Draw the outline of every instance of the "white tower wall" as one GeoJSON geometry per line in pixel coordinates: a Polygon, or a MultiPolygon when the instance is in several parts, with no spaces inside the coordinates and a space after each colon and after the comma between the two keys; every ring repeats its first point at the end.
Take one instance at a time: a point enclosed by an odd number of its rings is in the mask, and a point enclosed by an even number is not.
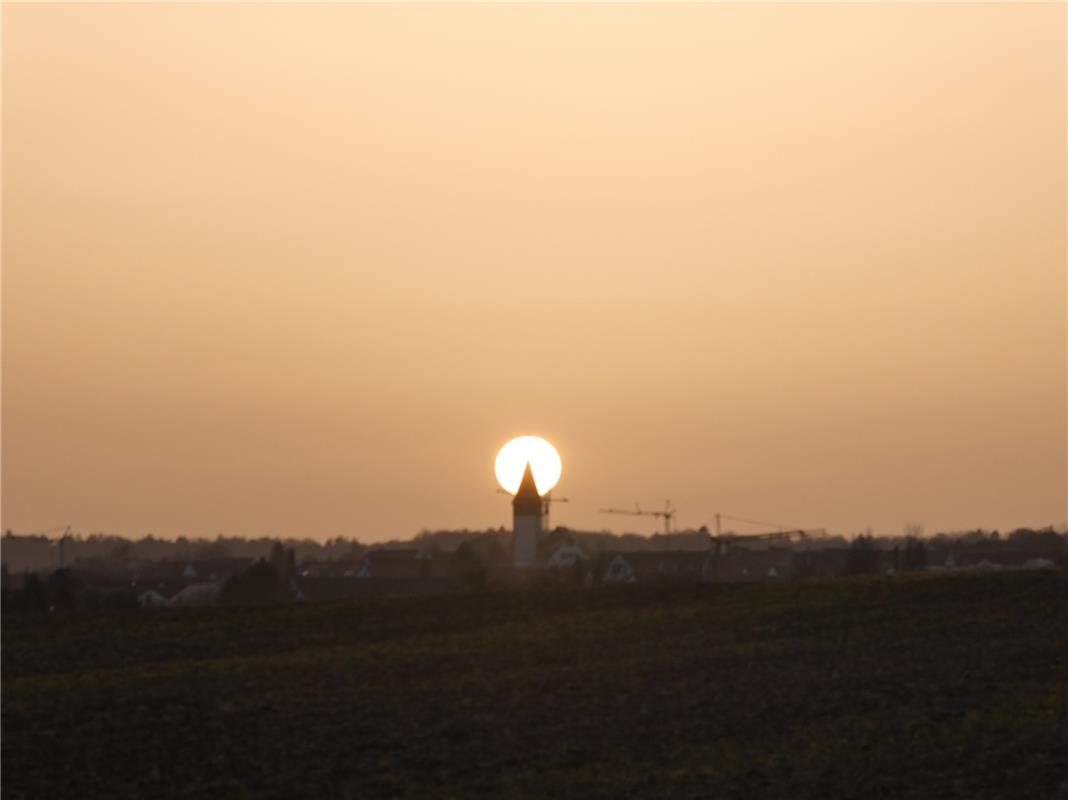
{"type": "Polygon", "coordinates": [[[514,515],[514,539],[513,544],[514,566],[519,567],[529,567],[534,561],[536,556],[538,539],[542,528],[540,515],[514,515]]]}

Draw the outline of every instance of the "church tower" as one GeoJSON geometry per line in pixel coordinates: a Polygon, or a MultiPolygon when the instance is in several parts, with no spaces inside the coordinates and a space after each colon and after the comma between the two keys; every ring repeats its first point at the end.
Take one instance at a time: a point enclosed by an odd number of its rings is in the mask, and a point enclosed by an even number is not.
{"type": "Polygon", "coordinates": [[[537,490],[530,464],[527,463],[520,485],[513,499],[514,520],[513,525],[513,545],[514,567],[530,567],[536,557],[538,541],[542,532],[543,501],[537,490]]]}

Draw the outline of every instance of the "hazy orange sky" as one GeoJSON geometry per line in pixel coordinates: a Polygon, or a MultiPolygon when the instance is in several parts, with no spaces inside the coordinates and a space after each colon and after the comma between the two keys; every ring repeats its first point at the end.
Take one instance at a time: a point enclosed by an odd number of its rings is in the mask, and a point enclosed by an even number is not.
{"type": "Polygon", "coordinates": [[[675,501],[682,526],[710,523],[717,512],[830,530],[896,532],[913,519],[932,530],[1058,524],[1068,518],[1066,207],[1066,5],[1035,5],[48,5],[3,6],[2,526],[24,532],[69,522],[82,532],[399,537],[428,528],[510,526],[510,506],[492,477],[495,450],[514,434],[540,433],[555,442],[565,462],[554,523],[652,531],[653,522],[601,516],[598,506],[675,501]]]}

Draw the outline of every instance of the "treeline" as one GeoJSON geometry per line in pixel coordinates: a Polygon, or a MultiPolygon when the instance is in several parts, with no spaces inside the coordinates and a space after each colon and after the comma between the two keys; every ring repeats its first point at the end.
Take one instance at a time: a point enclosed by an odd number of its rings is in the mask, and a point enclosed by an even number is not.
{"type": "Polygon", "coordinates": [[[0,604],[6,614],[55,614],[63,616],[73,615],[79,612],[94,612],[117,613],[123,615],[136,613],[140,611],[135,594],[128,592],[97,592],[86,586],[71,568],[56,569],[43,577],[35,572],[29,573],[21,588],[12,590],[5,583],[0,591],[0,604]]]}
{"type": "Polygon", "coordinates": [[[300,593],[295,581],[298,575],[295,549],[276,542],[272,547],[268,558],[258,560],[245,570],[228,578],[223,584],[219,599],[221,605],[253,605],[292,601],[298,599],[300,593]]]}
{"type": "MultiPolygon", "coordinates": [[[[944,532],[925,537],[921,526],[913,525],[900,535],[875,534],[869,530],[851,536],[831,535],[794,539],[794,546],[814,551],[841,549],[861,548],[882,551],[904,550],[921,542],[924,550],[933,553],[980,548],[1044,551],[1068,548],[1068,533],[1056,531],[1052,525],[1041,529],[1021,528],[1003,534],[996,530],[979,529],[959,532],[944,532]]],[[[539,549],[565,542],[574,542],[590,555],[606,552],[639,552],[673,550],[708,550],[710,533],[707,528],[647,536],[632,533],[590,532],[558,527],[547,535],[539,549]]],[[[501,550],[508,552],[511,546],[511,532],[502,528],[488,531],[423,531],[414,540],[394,541],[379,546],[401,547],[414,545],[433,551],[452,552],[466,541],[491,553],[501,550]]],[[[782,546],[782,542],[761,540],[750,542],[739,540],[732,546],[761,548],[782,546]]],[[[747,532],[730,531],[725,534],[744,537],[747,532]]]]}
{"type": "MultiPolygon", "coordinates": [[[[72,535],[60,542],[40,535],[16,535],[7,530],[0,545],[3,562],[10,573],[28,570],[48,571],[80,562],[103,561],[121,564],[142,561],[193,561],[228,558],[269,559],[276,543],[292,551],[297,564],[316,562],[357,562],[369,548],[413,547],[441,553],[452,553],[467,542],[492,560],[511,549],[511,532],[503,528],[483,530],[451,530],[423,531],[414,538],[366,545],[354,538],[338,537],[320,541],[304,538],[252,538],[219,536],[214,539],[161,539],[149,534],[137,540],[106,534],[72,535]]],[[[874,535],[869,531],[850,537],[838,535],[805,539],[804,548],[812,550],[852,548],[858,539],[870,540],[871,549],[883,551],[905,548],[909,541],[922,541],[927,552],[937,553],[966,548],[1001,548],[1046,550],[1065,547],[1066,536],[1050,527],[1039,529],[1022,528],[1003,534],[998,531],[977,530],[924,536],[917,530],[901,535],[874,535]]],[[[546,542],[570,541],[582,547],[587,554],[671,550],[707,550],[710,534],[705,528],[650,536],[583,531],[555,528],[546,542]]],[[[767,547],[769,543],[738,544],[738,546],[767,547]]]]}
{"type": "MultiPolygon", "coordinates": [[[[294,551],[297,561],[314,560],[318,561],[356,559],[368,548],[355,538],[337,537],[318,542],[312,539],[218,536],[214,539],[191,539],[183,536],[172,540],[158,538],[150,534],[138,539],[132,539],[109,534],[96,533],[86,536],[75,534],[64,538],[62,545],[62,562],[66,567],[79,561],[102,560],[118,562],[152,561],[188,561],[227,558],[268,558],[277,542],[294,551]]],[[[39,535],[16,535],[8,529],[0,542],[0,551],[4,562],[11,571],[52,569],[60,566],[60,540],[39,535]]]]}
{"type": "MultiPolygon", "coordinates": [[[[974,531],[959,535],[880,537],[864,534],[848,539],[838,537],[810,540],[793,552],[794,574],[799,577],[815,574],[852,575],[883,573],[889,571],[920,571],[949,564],[948,555],[1045,554],[1064,562],[1062,554],[1068,551],[1068,536],[1049,529],[1020,529],[1003,536],[996,532],[974,531]],[[825,568],[833,561],[830,573],[825,568]]],[[[10,570],[4,561],[2,608],[9,613],[73,615],[82,612],[138,613],[137,590],[128,582],[121,584],[94,582],[95,571],[80,571],[78,567],[24,572],[18,589],[9,587],[10,570]]],[[[431,562],[445,568],[435,574],[459,589],[475,589],[486,586],[493,568],[510,564],[510,533],[501,529],[481,532],[461,531],[425,532],[412,541],[391,543],[436,554],[431,562]]],[[[318,559],[299,558],[297,546],[276,540],[267,540],[267,553],[221,582],[217,603],[236,606],[283,603],[301,599],[302,568],[318,559]]],[[[529,586],[563,583],[581,585],[599,553],[624,551],[620,543],[634,544],[632,538],[600,533],[575,532],[557,527],[539,542],[539,556],[546,557],[563,544],[579,544],[590,558],[569,570],[547,571],[529,586]]],[[[335,551],[346,562],[365,549],[351,542],[335,551]]],[[[654,549],[655,538],[632,537],[646,543],[645,550],[654,549]]],[[[119,539],[117,543],[134,547],[139,543],[119,539]]],[[[325,542],[314,554],[329,552],[325,542]]],[[[746,551],[749,547],[738,542],[734,548],[746,551]]],[[[5,537],[5,545],[20,537],[5,537]]],[[[218,558],[216,549],[205,551],[218,558]]]]}
{"type": "MultiPolygon", "coordinates": [[[[93,580],[94,573],[82,573],[76,568],[67,567],[46,572],[26,571],[18,588],[12,588],[7,580],[8,572],[5,567],[0,602],[5,612],[12,615],[74,617],[99,614],[129,616],[143,611],[137,595],[147,587],[134,588],[127,584],[101,583],[93,580]]],[[[245,606],[287,603],[303,599],[296,549],[275,540],[267,557],[258,559],[244,569],[231,575],[222,582],[216,603],[225,606],[245,606]]],[[[463,590],[485,587],[489,565],[507,562],[507,555],[491,537],[464,541],[452,552],[439,555],[447,567],[444,575],[453,587],[463,590]]]]}
{"type": "MultiPolygon", "coordinates": [[[[139,590],[127,588],[116,590],[114,586],[101,587],[85,581],[76,569],[62,567],[43,576],[36,572],[28,572],[20,588],[12,589],[5,584],[2,589],[2,604],[5,612],[16,614],[47,614],[70,616],[86,612],[135,613],[141,609],[136,596],[139,590]]],[[[299,598],[297,563],[295,550],[276,541],[272,544],[268,557],[259,559],[244,570],[231,576],[223,582],[218,601],[222,605],[252,605],[289,602],[299,598]]]]}
{"type": "Polygon", "coordinates": [[[1063,555],[1068,553],[1068,535],[1047,528],[1038,530],[1030,529],[1018,529],[1003,537],[997,532],[974,531],[956,535],[940,534],[926,539],[918,533],[901,537],[878,537],[862,534],[852,539],[847,546],[843,574],[851,575],[876,573],[890,566],[896,571],[917,571],[932,566],[951,566],[957,557],[963,559],[976,553],[994,558],[1007,555],[1063,555]]]}

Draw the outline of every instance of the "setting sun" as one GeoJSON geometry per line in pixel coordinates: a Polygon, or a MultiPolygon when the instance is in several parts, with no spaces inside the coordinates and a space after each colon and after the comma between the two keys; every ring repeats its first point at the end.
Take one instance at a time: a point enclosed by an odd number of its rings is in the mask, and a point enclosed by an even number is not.
{"type": "Polygon", "coordinates": [[[533,475],[539,494],[545,495],[558,483],[561,473],[561,459],[554,446],[544,439],[530,435],[518,437],[510,441],[501,448],[496,457],[495,468],[496,477],[502,488],[514,495],[518,489],[527,463],[530,463],[533,475]]]}

